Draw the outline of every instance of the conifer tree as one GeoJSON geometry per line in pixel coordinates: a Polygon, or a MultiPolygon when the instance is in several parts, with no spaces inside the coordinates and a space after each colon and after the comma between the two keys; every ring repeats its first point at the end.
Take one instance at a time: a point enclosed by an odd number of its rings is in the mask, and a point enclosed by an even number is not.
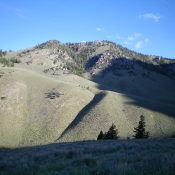
{"type": "Polygon", "coordinates": [[[103,131],[101,131],[97,138],[97,140],[101,140],[105,138],[104,137],[103,131]]]}
{"type": "Polygon", "coordinates": [[[135,129],[134,127],[134,134],[135,132],[134,138],[140,139],[143,138],[148,138],[149,136],[149,132],[146,132],[145,129],[145,118],[142,114],[140,117],[140,120],[138,125],[135,129]]]}
{"type": "Polygon", "coordinates": [[[103,131],[100,132],[97,138],[97,140],[103,140],[114,139],[118,139],[119,138],[118,134],[118,130],[117,130],[115,125],[113,123],[112,125],[109,129],[108,131],[109,132],[103,133],[103,131]]]}
{"type": "Polygon", "coordinates": [[[109,129],[107,133],[105,135],[104,139],[118,139],[118,130],[117,130],[115,125],[113,123],[112,125],[109,129]]]}

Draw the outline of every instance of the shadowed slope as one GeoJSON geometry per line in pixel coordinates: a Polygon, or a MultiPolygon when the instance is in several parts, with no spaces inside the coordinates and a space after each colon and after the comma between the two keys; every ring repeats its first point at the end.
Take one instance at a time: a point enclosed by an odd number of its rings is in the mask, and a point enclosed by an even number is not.
{"type": "Polygon", "coordinates": [[[104,93],[106,92],[101,92],[97,94],[96,94],[89,104],[88,104],[82,109],[71,123],[65,130],[58,139],[58,140],[62,138],[62,136],[63,138],[65,133],[66,135],[66,132],[74,128],[76,128],[76,126],[83,120],[83,116],[84,118],[92,109],[96,107],[97,104],[98,106],[98,102],[99,104],[101,100],[102,101],[106,94],[104,93]]]}
{"type": "Polygon", "coordinates": [[[116,92],[121,93],[132,99],[136,105],[155,111],[159,112],[172,117],[175,117],[175,110],[173,109],[175,106],[175,81],[173,77],[169,77],[167,67],[172,65],[171,64],[167,65],[155,65],[146,63],[136,60],[131,60],[124,58],[117,58],[114,60],[112,60],[110,64],[106,67],[102,69],[100,68],[95,68],[94,72],[96,72],[92,77],[92,81],[98,83],[98,88],[102,90],[108,90],[116,92]],[[142,97],[146,100],[140,100],[134,97],[142,97]]]}
{"type": "Polygon", "coordinates": [[[92,80],[98,84],[98,88],[102,90],[106,93],[105,97],[96,105],[87,112],[89,113],[80,113],[78,117],[82,120],[77,124],[73,123],[71,124],[75,126],[68,127],[61,137],[60,141],[68,141],[92,139],[96,139],[98,134],[99,134],[100,130],[106,131],[112,123],[115,123],[119,131],[119,135],[122,137],[132,137],[133,133],[133,129],[137,124],[140,115],[144,115],[146,119],[147,129],[152,137],[170,136],[175,133],[175,113],[174,109],[175,103],[175,94],[174,89],[175,85],[175,81],[166,76],[161,73],[161,68],[138,61],[133,61],[123,58],[116,60],[112,61],[110,65],[104,69],[97,68],[97,74],[92,75],[92,80]]]}

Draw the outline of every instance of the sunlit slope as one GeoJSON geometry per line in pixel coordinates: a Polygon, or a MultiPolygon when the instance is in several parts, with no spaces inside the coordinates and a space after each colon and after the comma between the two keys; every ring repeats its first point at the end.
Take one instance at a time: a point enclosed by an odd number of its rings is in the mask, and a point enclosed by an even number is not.
{"type": "MultiPolygon", "coordinates": [[[[116,125],[119,132],[119,136],[122,138],[131,137],[133,136],[133,128],[137,126],[139,119],[140,115],[144,115],[146,122],[146,128],[149,132],[151,136],[155,137],[170,136],[175,132],[175,118],[171,117],[159,112],[151,110],[151,109],[137,105],[136,104],[132,97],[128,97],[119,93],[111,92],[107,91],[103,91],[96,95],[92,101],[81,111],[77,117],[72,123],[65,131],[59,141],[72,141],[81,140],[96,139],[100,131],[107,131],[112,124],[113,123],[116,125]]],[[[133,97],[144,103],[151,103],[152,105],[156,104],[159,108],[164,107],[165,104],[159,103],[159,104],[155,101],[148,100],[143,98],[144,99],[137,97],[133,97]]],[[[173,109],[173,106],[169,105],[166,106],[173,109]]]]}
{"type": "Polygon", "coordinates": [[[84,88],[79,87],[69,83],[64,83],[61,81],[40,75],[34,72],[21,69],[17,69],[13,68],[10,69],[6,68],[1,68],[0,72],[1,76],[0,81],[0,146],[12,146],[27,145],[42,144],[52,142],[54,142],[58,137],[65,129],[75,118],[79,111],[93,98],[93,94],[91,92],[84,88]]]}

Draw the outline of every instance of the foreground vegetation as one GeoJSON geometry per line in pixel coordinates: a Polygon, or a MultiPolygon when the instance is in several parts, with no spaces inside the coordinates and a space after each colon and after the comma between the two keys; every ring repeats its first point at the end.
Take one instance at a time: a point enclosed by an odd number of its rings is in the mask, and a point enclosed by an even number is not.
{"type": "Polygon", "coordinates": [[[27,148],[7,149],[0,148],[0,175],[8,175],[12,174],[15,175],[19,174],[26,175],[51,175],[55,174],[70,175],[148,175],[175,175],[175,139],[145,139],[137,140],[121,140],[91,141],[71,143],[66,143],[54,144],[43,146],[31,147],[27,148]]]}

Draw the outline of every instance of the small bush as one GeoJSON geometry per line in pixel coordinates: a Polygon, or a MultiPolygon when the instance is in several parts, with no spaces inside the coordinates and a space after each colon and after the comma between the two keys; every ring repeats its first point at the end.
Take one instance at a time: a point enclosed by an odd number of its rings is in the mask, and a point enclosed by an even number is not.
{"type": "Polygon", "coordinates": [[[82,66],[72,63],[66,63],[66,67],[71,73],[75,73],[77,75],[81,76],[84,71],[82,66]]]}
{"type": "Polygon", "coordinates": [[[4,65],[2,66],[13,67],[14,65],[14,63],[9,60],[5,58],[0,58],[0,63],[4,65]]]}
{"type": "Polygon", "coordinates": [[[14,67],[14,63],[20,63],[21,61],[15,58],[8,59],[4,58],[0,58],[0,63],[3,64],[4,68],[5,66],[10,67],[14,67]]]}
{"type": "Polygon", "coordinates": [[[21,63],[21,61],[13,57],[13,58],[10,59],[11,62],[16,63],[21,63]]]}

